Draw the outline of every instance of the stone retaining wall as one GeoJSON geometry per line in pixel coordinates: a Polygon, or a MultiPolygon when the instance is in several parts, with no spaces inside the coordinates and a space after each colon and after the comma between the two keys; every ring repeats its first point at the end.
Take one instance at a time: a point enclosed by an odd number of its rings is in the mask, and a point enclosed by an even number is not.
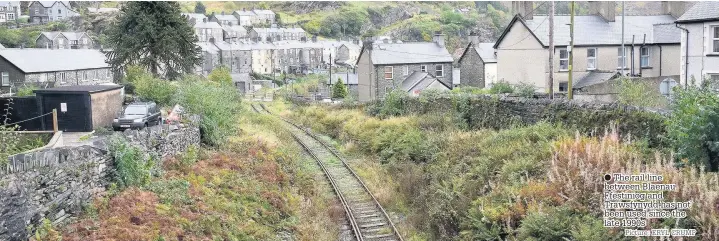
{"type": "MultiPolygon", "coordinates": [[[[112,181],[114,173],[113,159],[108,150],[105,138],[100,138],[91,146],[65,147],[44,149],[33,152],[11,156],[0,172],[0,240],[26,240],[35,230],[31,228],[26,227],[36,227],[45,217],[55,224],[63,224],[76,217],[94,196],[101,195],[112,181]]],[[[198,145],[200,141],[199,118],[195,117],[187,124],[154,126],[141,130],[128,130],[121,134],[132,144],[140,147],[145,151],[161,156],[173,155],[182,152],[191,145],[198,145]]]]}

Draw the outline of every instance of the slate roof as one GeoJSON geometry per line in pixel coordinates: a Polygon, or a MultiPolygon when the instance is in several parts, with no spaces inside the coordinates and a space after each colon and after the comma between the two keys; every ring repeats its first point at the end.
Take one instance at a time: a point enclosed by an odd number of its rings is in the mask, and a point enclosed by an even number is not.
{"type": "Polygon", "coordinates": [[[221,26],[223,27],[221,28],[227,32],[234,32],[247,33],[247,31],[243,26],[237,25],[234,25],[230,26],[221,26]]]}
{"type": "Polygon", "coordinates": [[[255,16],[256,14],[252,11],[251,10],[249,11],[238,10],[233,13],[240,15],[238,16],[255,16]]]}
{"type": "Polygon", "coordinates": [[[231,74],[232,81],[235,82],[241,82],[239,81],[246,82],[251,82],[252,79],[249,73],[241,73],[237,74],[231,74]]]}
{"type": "Polygon", "coordinates": [[[235,21],[239,20],[233,15],[229,14],[224,15],[220,14],[215,14],[214,17],[219,20],[231,21],[235,21]]]}
{"type": "Polygon", "coordinates": [[[245,50],[251,50],[250,46],[249,46],[245,44],[239,44],[235,43],[233,44],[223,41],[219,41],[215,43],[215,45],[219,50],[226,51],[245,50]]]}
{"type": "Polygon", "coordinates": [[[0,6],[17,6],[19,8],[20,6],[20,2],[18,1],[0,1],[0,6]]]}
{"type": "Polygon", "coordinates": [[[94,69],[99,68],[109,68],[110,66],[105,62],[106,56],[98,50],[90,49],[40,49],[26,48],[24,49],[7,49],[0,51],[0,57],[2,57],[26,73],[33,73],[52,72],[68,70],[94,69]]]}
{"type": "Polygon", "coordinates": [[[219,52],[219,48],[217,48],[214,44],[206,42],[199,42],[195,44],[200,47],[203,52],[208,52],[212,54],[216,54],[219,52]]]}
{"type": "Polygon", "coordinates": [[[351,85],[358,85],[358,75],[355,73],[348,73],[350,74],[344,73],[333,73],[331,77],[333,83],[337,81],[338,78],[341,78],[344,84],[351,85]]]}
{"type": "Polygon", "coordinates": [[[453,59],[451,55],[445,47],[441,47],[433,42],[418,42],[416,43],[375,43],[371,52],[373,64],[377,65],[400,64],[423,63],[452,63],[453,59]]]}
{"type": "Polygon", "coordinates": [[[254,12],[254,13],[258,15],[262,14],[266,15],[271,14],[275,14],[274,12],[270,10],[256,9],[252,11],[254,12]]]}
{"type": "Polygon", "coordinates": [[[574,83],[572,87],[573,89],[577,89],[606,82],[607,81],[614,78],[617,74],[616,72],[600,72],[594,71],[588,73],[581,78],[575,83],[574,83]]]}
{"type": "Polygon", "coordinates": [[[433,75],[426,72],[415,71],[402,81],[401,89],[405,91],[410,91],[415,87],[421,85],[425,86],[421,88],[423,88],[429,85],[434,81],[436,81],[440,83],[449,89],[452,89],[433,75]]]}
{"type": "Polygon", "coordinates": [[[676,22],[681,23],[702,21],[715,20],[719,20],[719,1],[698,1],[682,15],[678,18],[676,22]]]}
{"type": "Polygon", "coordinates": [[[213,22],[210,21],[206,22],[197,22],[194,26],[194,28],[201,28],[215,29],[219,29],[223,28],[216,22],[213,22]]]}
{"type": "Polygon", "coordinates": [[[681,43],[681,29],[677,28],[675,24],[671,23],[666,24],[657,24],[653,25],[653,43],[681,43]]]}
{"type": "Polygon", "coordinates": [[[497,61],[496,57],[494,53],[494,43],[479,43],[477,48],[476,46],[475,49],[479,54],[482,59],[485,63],[496,63],[497,61]]]}
{"type": "Polygon", "coordinates": [[[41,89],[33,90],[34,93],[92,93],[101,92],[123,88],[123,86],[119,85],[75,85],[73,86],[65,86],[50,88],[41,89]]]}
{"type": "Polygon", "coordinates": [[[66,37],[69,41],[78,40],[86,33],[82,32],[59,32],[55,31],[57,32],[41,32],[41,34],[52,40],[60,34],[61,34],[66,37]]]}
{"type": "MultiPolygon", "coordinates": [[[[58,1],[38,1],[38,3],[40,3],[43,7],[48,8],[53,6],[51,5],[53,5],[58,1]]],[[[65,5],[69,7],[70,5],[69,6],[69,1],[64,1],[62,2],[66,4],[65,5]]]]}
{"type": "MultiPolygon", "coordinates": [[[[622,19],[620,16],[616,17],[614,22],[607,22],[602,17],[594,15],[588,15],[584,16],[575,16],[575,45],[621,45],[622,23],[622,19]]],[[[626,23],[624,27],[624,39],[625,43],[631,43],[633,35],[636,41],[642,42],[644,34],[646,34],[647,43],[651,44],[654,40],[653,29],[655,24],[662,24],[673,23],[676,19],[670,15],[651,15],[647,16],[625,16],[626,23]]],[[[533,33],[544,46],[548,46],[548,39],[549,21],[547,21],[548,16],[539,16],[535,15],[532,20],[523,20],[517,14],[511,22],[515,24],[525,23],[530,30],[534,30],[533,33]]],[[[555,16],[554,23],[555,38],[554,44],[560,46],[564,46],[569,45],[570,38],[569,31],[570,16],[555,16]]],[[[504,36],[511,26],[508,26],[497,42],[496,46],[502,41],[504,36]]],[[[516,43],[506,43],[510,46],[516,43]]],[[[666,32],[661,32],[660,34],[666,34],[666,32]]]]}

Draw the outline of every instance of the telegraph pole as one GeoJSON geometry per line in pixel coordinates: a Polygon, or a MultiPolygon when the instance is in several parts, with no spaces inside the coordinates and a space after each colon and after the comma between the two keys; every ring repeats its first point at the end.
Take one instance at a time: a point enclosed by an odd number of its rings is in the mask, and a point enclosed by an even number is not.
{"type": "Polygon", "coordinates": [[[555,5],[554,1],[551,1],[551,4],[549,18],[549,81],[548,79],[549,99],[553,99],[554,95],[553,86],[554,80],[553,76],[554,72],[554,43],[553,39],[554,31],[554,11],[555,5]]]}
{"type": "Polygon", "coordinates": [[[623,62],[621,68],[621,75],[624,76],[625,74],[626,58],[626,50],[624,45],[625,39],[624,41],[624,37],[625,13],[625,4],[623,0],[622,2],[622,27],[621,46],[623,58],[623,62]]]}
{"type": "Polygon", "coordinates": [[[570,47],[569,51],[568,82],[568,99],[573,99],[573,91],[572,87],[573,77],[573,51],[574,41],[573,43],[574,37],[574,19],[575,5],[574,1],[571,2],[570,19],[570,47]]]}

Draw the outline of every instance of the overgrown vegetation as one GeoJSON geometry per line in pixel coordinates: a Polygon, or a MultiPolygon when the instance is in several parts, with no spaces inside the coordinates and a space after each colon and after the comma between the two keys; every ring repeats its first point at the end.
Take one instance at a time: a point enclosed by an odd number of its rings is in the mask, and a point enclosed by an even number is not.
{"type": "Polygon", "coordinates": [[[131,144],[121,136],[113,136],[109,141],[109,150],[114,159],[116,176],[115,174],[115,182],[120,188],[124,188],[133,186],[138,187],[143,187],[149,182],[152,175],[151,170],[157,161],[157,157],[150,156],[138,147],[131,144]]]}
{"type": "Polygon", "coordinates": [[[15,131],[18,131],[17,126],[5,126],[0,123],[0,166],[7,165],[8,157],[15,154],[21,153],[45,146],[51,137],[44,134],[22,134],[15,131]]]}
{"type": "Polygon", "coordinates": [[[657,90],[658,88],[646,80],[642,79],[619,78],[616,83],[616,87],[618,91],[618,101],[623,104],[634,106],[654,108],[666,107],[668,103],[667,98],[661,95],[657,90]]]}

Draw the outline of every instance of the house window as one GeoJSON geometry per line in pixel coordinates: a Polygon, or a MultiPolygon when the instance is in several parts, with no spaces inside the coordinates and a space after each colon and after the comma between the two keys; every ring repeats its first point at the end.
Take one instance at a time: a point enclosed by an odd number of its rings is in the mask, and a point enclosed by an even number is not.
{"type": "Polygon", "coordinates": [[[406,64],[403,68],[403,75],[406,76],[409,74],[409,66],[407,65],[406,64]]]}
{"type": "Polygon", "coordinates": [[[594,70],[596,69],[596,65],[597,49],[595,48],[591,48],[587,49],[587,70],[594,70]]]}
{"type": "Polygon", "coordinates": [[[648,47],[641,47],[640,52],[641,56],[640,63],[641,67],[649,67],[649,51],[648,47]]]}
{"type": "Polygon", "coordinates": [[[712,27],[713,31],[713,36],[712,40],[713,46],[713,52],[715,53],[719,53],[719,26],[714,26],[712,27]]]}
{"type": "Polygon", "coordinates": [[[443,77],[444,70],[443,69],[443,65],[439,65],[435,66],[435,76],[438,77],[443,77]]]}
{"type": "Polygon", "coordinates": [[[627,68],[626,61],[626,46],[623,50],[623,48],[619,47],[618,50],[618,64],[617,68],[621,69],[622,68],[627,68]]]}
{"type": "Polygon", "coordinates": [[[1,81],[1,85],[4,86],[10,86],[9,73],[7,72],[2,72],[0,76],[1,81]]]}
{"type": "Polygon", "coordinates": [[[568,51],[565,49],[560,49],[559,58],[559,66],[560,66],[559,70],[561,71],[568,70],[569,59],[568,58],[568,51]]]}
{"type": "Polygon", "coordinates": [[[7,19],[10,20],[15,20],[15,16],[14,13],[8,13],[7,15],[7,19]]]}
{"type": "Polygon", "coordinates": [[[65,74],[66,73],[62,72],[60,73],[59,74],[59,78],[61,83],[65,83],[65,74]]]}
{"type": "Polygon", "coordinates": [[[83,71],[83,76],[82,74],[83,78],[83,82],[84,81],[88,80],[88,71],[83,71]]]}
{"type": "Polygon", "coordinates": [[[58,8],[58,14],[61,14],[62,13],[60,8],[59,10],[58,8]]]}
{"type": "Polygon", "coordinates": [[[34,14],[37,15],[39,14],[39,10],[37,9],[38,8],[34,9],[34,14]]]}
{"type": "Polygon", "coordinates": [[[423,65],[421,66],[420,67],[421,72],[427,72],[426,68],[428,67],[425,65],[423,65]]]}
{"type": "Polygon", "coordinates": [[[393,79],[393,66],[388,66],[384,67],[384,78],[387,79],[393,79]]]}
{"type": "Polygon", "coordinates": [[[87,38],[83,38],[82,40],[82,44],[86,45],[87,43],[88,45],[88,39],[87,38]]]}
{"type": "Polygon", "coordinates": [[[559,85],[559,92],[567,92],[568,88],[568,82],[560,82],[559,85]]]}

